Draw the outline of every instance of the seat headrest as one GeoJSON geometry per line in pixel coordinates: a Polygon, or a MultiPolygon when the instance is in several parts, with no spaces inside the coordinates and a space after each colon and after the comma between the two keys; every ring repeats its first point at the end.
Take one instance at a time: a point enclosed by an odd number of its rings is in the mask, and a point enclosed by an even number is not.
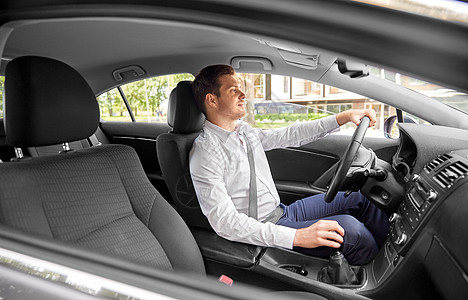
{"type": "Polygon", "coordinates": [[[5,129],[8,142],[12,145],[18,147],[29,147],[51,145],[84,139],[92,135],[97,129],[100,117],[98,104],[92,89],[81,75],[70,66],[62,62],[52,59],[34,56],[23,56],[15,59],[8,63],[5,74],[5,129]]]}
{"type": "Polygon", "coordinates": [[[197,132],[202,129],[205,118],[202,112],[198,108],[192,92],[192,81],[180,81],[172,91],[169,98],[168,111],[168,123],[173,129],[173,133],[178,133],[185,134],[197,132]]]}

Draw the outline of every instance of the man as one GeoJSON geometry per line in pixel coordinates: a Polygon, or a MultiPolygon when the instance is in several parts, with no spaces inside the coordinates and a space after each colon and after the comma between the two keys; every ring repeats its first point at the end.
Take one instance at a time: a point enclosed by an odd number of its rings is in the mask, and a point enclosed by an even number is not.
{"type": "Polygon", "coordinates": [[[302,145],[322,137],[350,121],[358,124],[363,116],[369,116],[371,125],[375,124],[375,113],[371,110],[351,110],[310,122],[297,122],[287,127],[269,130],[255,129],[240,119],[246,115],[244,103],[246,95],[241,91],[240,81],[232,67],[225,65],[213,65],[205,68],[198,74],[193,83],[193,92],[199,108],[206,116],[203,131],[195,141],[190,154],[190,171],[194,186],[202,211],[217,234],[229,240],[264,246],[292,249],[314,256],[327,258],[333,248],[341,248],[349,263],[357,265],[365,264],[373,259],[384,242],[388,232],[388,217],[359,193],[353,193],[347,198],[340,192],[332,203],[325,203],[322,194],[299,200],[288,206],[281,204],[266,158],[265,151],[276,148],[302,145]],[[257,216],[249,216],[249,193],[251,169],[249,163],[249,146],[253,157],[256,179],[257,216]]]}

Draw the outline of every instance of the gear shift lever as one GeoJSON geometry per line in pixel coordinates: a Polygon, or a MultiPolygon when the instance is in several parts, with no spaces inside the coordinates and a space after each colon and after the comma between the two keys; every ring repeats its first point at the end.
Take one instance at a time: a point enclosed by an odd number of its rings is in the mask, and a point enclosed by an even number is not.
{"type": "Polygon", "coordinates": [[[321,269],[317,276],[319,281],[332,284],[339,285],[358,285],[360,282],[357,275],[360,267],[353,267],[349,265],[342,252],[336,250],[331,253],[329,262],[328,266],[321,269]]]}

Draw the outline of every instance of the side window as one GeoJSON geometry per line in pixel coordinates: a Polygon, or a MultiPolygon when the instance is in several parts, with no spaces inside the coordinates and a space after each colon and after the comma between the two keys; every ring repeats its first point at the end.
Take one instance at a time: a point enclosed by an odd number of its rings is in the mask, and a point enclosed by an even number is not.
{"type": "Polygon", "coordinates": [[[124,101],[118,89],[115,88],[105,93],[104,93],[97,97],[100,108],[101,118],[106,121],[133,122],[128,111],[124,101]]]}
{"type": "Polygon", "coordinates": [[[183,74],[177,74],[160,76],[141,80],[126,84],[102,94],[98,98],[101,111],[101,118],[108,121],[139,122],[166,122],[167,114],[167,107],[169,95],[173,88],[182,80],[194,80],[193,75],[185,73],[183,74]],[[128,110],[124,100],[126,100],[130,109],[128,110]],[[125,99],[121,96],[124,95],[125,99]]]}
{"type": "MultiPolygon", "coordinates": [[[[376,126],[367,131],[366,136],[385,137],[383,130],[385,119],[396,114],[396,109],[386,104],[345,90],[303,79],[279,75],[263,74],[239,74],[243,80],[247,101],[247,108],[248,114],[245,118],[246,121],[259,128],[275,128],[285,126],[301,120],[312,120],[335,114],[351,109],[372,109],[376,110],[377,122],[376,126]]],[[[337,134],[354,134],[355,124],[346,124],[337,134]]]]}

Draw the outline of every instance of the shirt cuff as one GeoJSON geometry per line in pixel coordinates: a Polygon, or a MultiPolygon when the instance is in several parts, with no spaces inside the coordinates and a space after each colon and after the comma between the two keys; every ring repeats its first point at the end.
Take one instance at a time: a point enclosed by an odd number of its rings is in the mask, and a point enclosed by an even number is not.
{"type": "Polygon", "coordinates": [[[323,123],[324,129],[325,127],[326,132],[330,132],[328,133],[339,131],[340,127],[338,123],[337,122],[335,114],[330,116],[328,116],[321,119],[323,123]]]}
{"type": "Polygon", "coordinates": [[[294,238],[296,233],[296,229],[280,225],[276,225],[277,227],[277,236],[276,234],[277,240],[277,246],[280,247],[288,249],[292,249],[293,247],[294,238]]]}

